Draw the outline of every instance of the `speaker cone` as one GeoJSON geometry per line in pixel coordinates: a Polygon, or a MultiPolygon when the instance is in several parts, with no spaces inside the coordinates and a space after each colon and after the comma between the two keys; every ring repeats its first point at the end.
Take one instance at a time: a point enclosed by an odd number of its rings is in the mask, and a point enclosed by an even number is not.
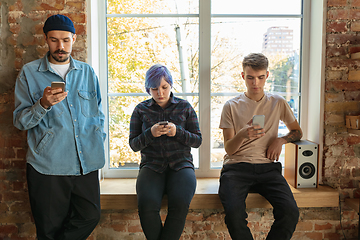
{"type": "Polygon", "coordinates": [[[300,176],[305,179],[308,179],[313,177],[315,173],[315,166],[311,163],[307,162],[305,163],[304,163],[300,166],[299,171],[300,176]]]}

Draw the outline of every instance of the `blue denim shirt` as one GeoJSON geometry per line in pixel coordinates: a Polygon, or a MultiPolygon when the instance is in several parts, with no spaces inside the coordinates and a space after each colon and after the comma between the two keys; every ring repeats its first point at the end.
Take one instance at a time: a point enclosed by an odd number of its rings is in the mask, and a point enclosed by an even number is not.
{"type": "Polygon", "coordinates": [[[48,59],[49,52],[44,58],[36,60],[24,65],[17,79],[15,89],[15,109],[13,115],[14,126],[21,130],[27,130],[27,139],[29,147],[26,158],[28,163],[32,165],[38,172],[48,175],[77,175],[86,174],[104,167],[105,160],[104,147],[103,143],[106,135],[104,131],[104,115],[101,109],[101,99],[98,79],[91,66],[83,62],[77,61],[70,57],[70,67],[65,80],[54,71],[50,66],[48,59]],[[48,109],[44,109],[40,104],[40,100],[46,87],[51,85],[51,81],[66,81],[65,91],[69,91],[67,97],[61,102],[48,109]]]}

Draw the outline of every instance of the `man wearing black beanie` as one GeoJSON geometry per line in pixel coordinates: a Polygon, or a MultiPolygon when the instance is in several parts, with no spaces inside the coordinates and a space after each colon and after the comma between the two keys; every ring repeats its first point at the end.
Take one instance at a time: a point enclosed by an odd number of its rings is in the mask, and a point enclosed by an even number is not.
{"type": "Polygon", "coordinates": [[[100,218],[100,202],[98,170],[104,166],[105,158],[103,143],[106,135],[104,131],[104,115],[101,108],[101,99],[98,79],[94,71],[88,64],[75,60],[71,57],[72,47],[76,40],[76,33],[73,22],[67,17],[63,15],[53,15],[46,20],[43,29],[49,52],[42,58],[31,62],[24,65],[16,80],[15,93],[15,108],[13,116],[14,125],[21,130],[27,130],[27,141],[29,146],[27,154],[27,179],[30,203],[37,231],[37,240],[69,240],[86,239],[96,226],[100,218]]]}

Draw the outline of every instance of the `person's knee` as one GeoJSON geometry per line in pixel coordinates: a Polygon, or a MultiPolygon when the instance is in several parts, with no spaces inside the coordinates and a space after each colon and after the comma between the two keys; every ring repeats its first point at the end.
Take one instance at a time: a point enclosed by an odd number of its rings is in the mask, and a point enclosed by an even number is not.
{"type": "Polygon", "coordinates": [[[139,200],[138,198],[138,208],[139,212],[145,212],[160,211],[162,201],[151,196],[147,196],[143,197],[142,196],[139,200]]]}
{"type": "Polygon", "coordinates": [[[92,223],[91,224],[96,226],[99,222],[101,217],[101,212],[100,208],[95,208],[91,210],[89,209],[87,212],[87,220],[92,223]]]}
{"type": "Polygon", "coordinates": [[[281,211],[278,212],[281,214],[274,214],[275,219],[277,218],[281,219],[289,225],[294,226],[298,223],[299,217],[299,210],[296,204],[292,204],[284,206],[281,207],[281,211]]]}

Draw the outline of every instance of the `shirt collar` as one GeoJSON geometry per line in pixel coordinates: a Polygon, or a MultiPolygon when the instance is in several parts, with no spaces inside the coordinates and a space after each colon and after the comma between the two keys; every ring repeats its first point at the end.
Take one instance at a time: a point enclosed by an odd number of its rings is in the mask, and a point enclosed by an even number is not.
{"type": "MultiPolygon", "coordinates": [[[[48,58],[50,54],[49,50],[47,53],[42,59],[39,66],[38,71],[44,72],[46,71],[50,71],[51,68],[50,65],[48,58]]],[[[81,68],[74,60],[70,54],[70,65],[69,70],[76,69],[81,69],[81,68]]]]}
{"type": "MultiPolygon", "coordinates": [[[[170,94],[170,103],[173,104],[177,104],[179,101],[179,99],[175,97],[174,96],[172,92],[170,94]]],[[[148,106],[153,106],[151,105],[157,104],[153,98],[152,97],[148,103],[148,106]]]]}

